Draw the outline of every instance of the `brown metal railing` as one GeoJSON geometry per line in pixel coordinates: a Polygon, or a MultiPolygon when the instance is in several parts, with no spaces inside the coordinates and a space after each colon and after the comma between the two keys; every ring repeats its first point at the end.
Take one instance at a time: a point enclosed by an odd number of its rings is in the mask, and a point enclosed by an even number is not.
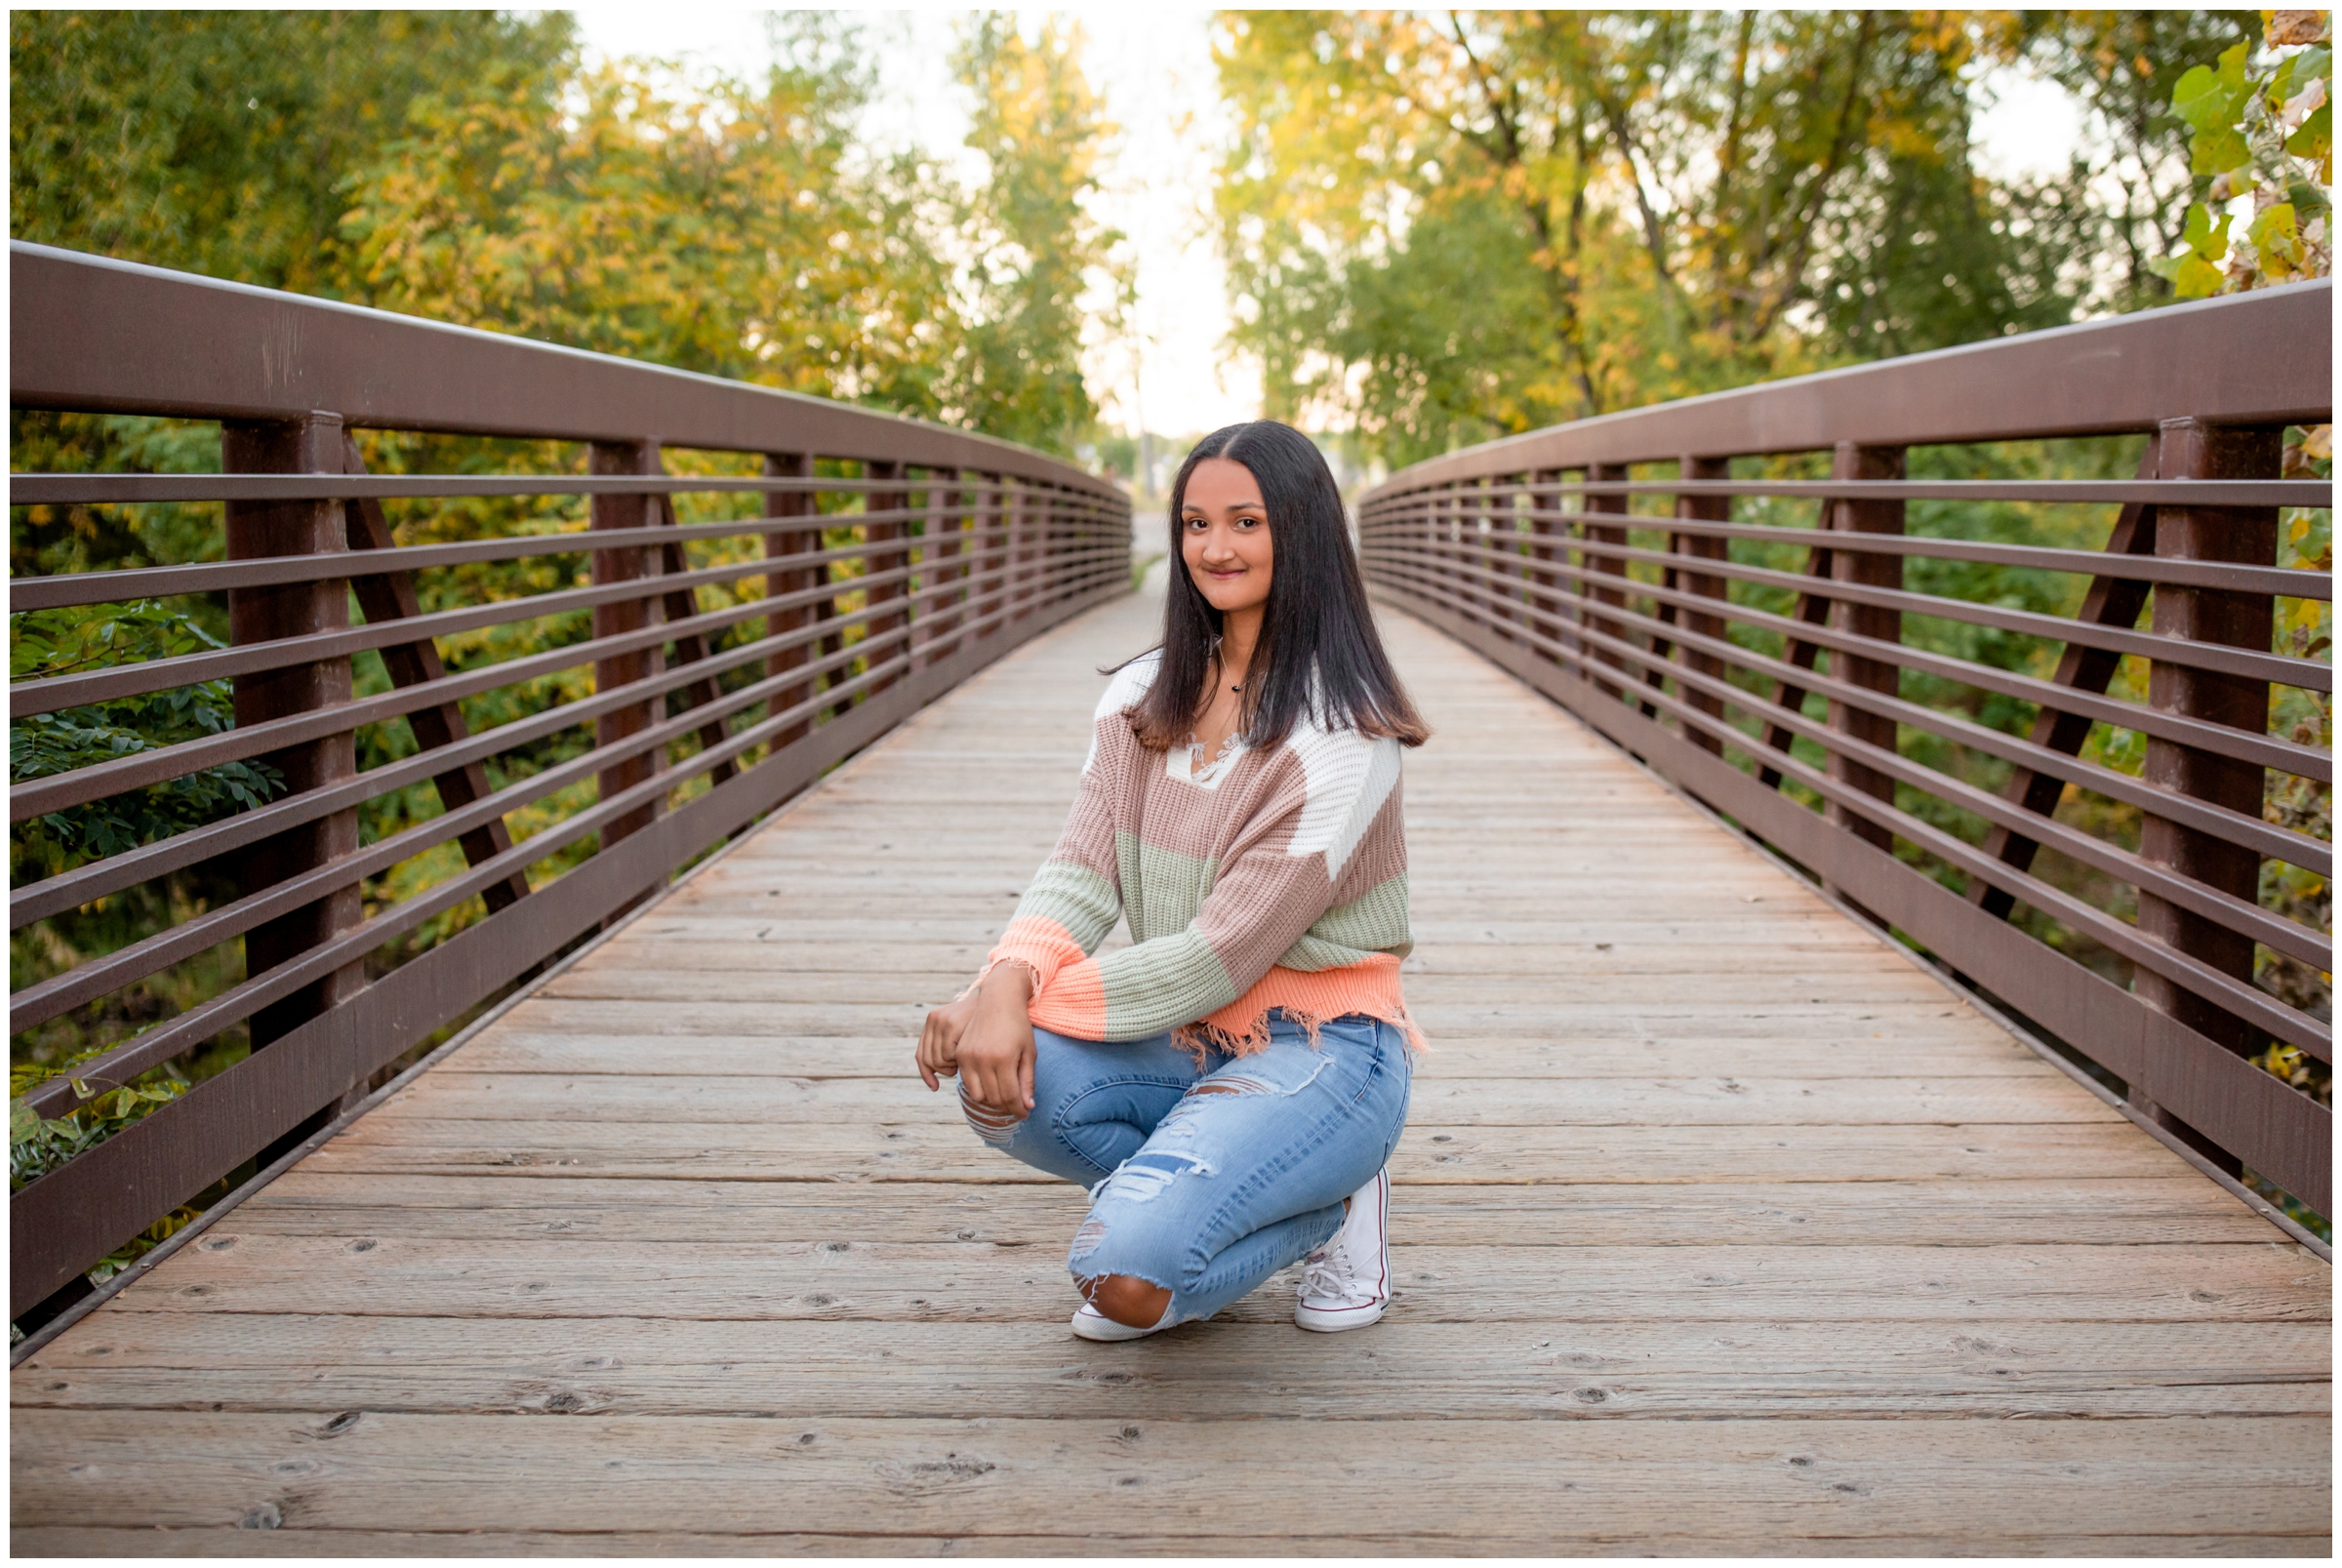
{"type": "Polygon", "coordinates": [[[2330,932],[2262,899],[2264,861],[2331,877],[2331,839],[2268,818],[2269,780],[2332,781],[2329,752],[2273,730],[2272,690],[2331,693],[2331,662],[2272,646],[2272,604],[2331,598],[2328,575],[2279,566],[2280,508],[2330,508],[2331,484],[2280,477],[2282,429],[2331,420],[2331,284],[2322,281],[1779,382],[1542,430],[1416,464],[1378,487],[1359,505],[1360,545],[1375,591],[1484,652],[1981,991],[2115,1077],[2133,1107],[2221,1170],[2253,1173],[2322,1215],[2330,1213],[2330,1110],[2250,1061],[2275,1039],[2330,1065],[2329,1014],[2255,985],[2256,954],[2279,953],[2331,980],[2330,932]],[[1911,449],[2118,433],[2148,437],[2135,480],[1914,480],[1906,477],[1911,449]],[[2113,512],[2105,551],[1907,534],[1915,503],[2089,503],[2113,512]],[[1913,587],[1903,569],[1915,558],[2071,575],[2087,583],[2070,616],[1913,587]],[[2030,641],[2036,667],[1985,663],[1906,618],[2030,641]],[[2136,846],[2056,813],[2079,790],[2135,812],[2136,846]],[[2084,755],[2093,731],[2145,737],[2138,773],[2084,755]],[[2082,877],[2039,875],[2043,848],[2123,897],[2085,897],[2082,877]],[[2114,959],[2089,968],[2038,936],[2077,936],[2114,959]],[[1828,480],[1778,477],[1798,454],[1829,454],[1828,480]],[[2114,689],[2124,659],[2147,664],[2144,702],[2114,689]],[[1774,520],[1787,501],[1818,503],[1819,519],[1794,528],[1774,520]],[[2031,718],[2010,730],[1979,719],[2011,699],[2031,718]],[[1802,570],[1764,566],[1787,547],[1802,570]]]}
{"type": "Polygon", "coordinates": [[[264,761],[287,786],[264,805],[12,889],[12,931],[204,863],[235,866],[240,897],[12,994],[12,1034],[35,1027],[240,937],[247,978],[22,1096],[44,1117],[164,1065],[243,1024],[252,1054],[13,1194],[12,1318],[56,1307],[106,1253],[235,1170],[295,1143],[419,1042],[663,886],[668,877],[946,690],[1047,626],[1129,587],[1129,503],[1117,488],[1041,454],[971,434],[790,393],[18,243],[12,247],[12,400],[17,409],[156,415],[221,422],[222,474],[12,474],[12,507],[209,503],[222,506],[226,560],[13,582],[15,612],[224,594],[232,639],[227,648],[16,683],[12,719],[223,679],[234,683],[234,728],[15,785],[11,823],[90,804],[233,761],[264,761]],[[367,475],[351,431],[360,428],[585,443],[586,474],[367,475]],[[586,529],[397,546],[384,501],[543,496],[589,498],[586,529]],[[424,612],[424,575],[561,555],[589,561],[588,584],[424,612]],[[450,671],[438,639],[582,611],[591,618],[586,639],[450,671]],[[590,664],[592,694],[471,733],[464,704],[590,664]],[[369,914],[360,899],[369,879],[453,841],[465,869],[369,914]],[[359,842],[361,804],[429,781],[442,812],[370,845],[359,842]],[[475,898],[487,914],[369,983],[368,956],[475,898]],[[590,724],[591,747],[498,788],[488,761],[590,724]],[[760,516],[682,526],[670,499],[680,493],[761,497],[760,516]],[[761,457],[761,475],[666,474],[661,452],[681,449],[761,457]],[[353,741],[362,728],[405,722],[415,752],[360,772],[353,741]],[[516,843],[506,820],[591,779],[595,797],[516,843]],[[351,656],[380,655],[391,689],[354,697],[351,656]],[[590,837],[594,853],[549,880],[542,862],[590,837]],[[700,588],[760,582],[763,591],[707,608],[700,588]]]}

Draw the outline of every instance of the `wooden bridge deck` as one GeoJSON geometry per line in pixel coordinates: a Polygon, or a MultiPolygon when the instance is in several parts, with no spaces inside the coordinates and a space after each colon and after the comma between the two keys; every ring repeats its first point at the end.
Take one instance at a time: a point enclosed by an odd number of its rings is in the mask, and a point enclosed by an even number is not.
{"type": "Polygon", "coordinates": [[[1534,695],[1419,624],[1391,616],[1394,652],[1439,733],[1407,776],[1418,941],[1409,993],[1434,1044],[1393,1169],[1400,1298],[1383,1326],[1337,1338],[1297,1333],[1273,1286],[1213,1322],[1125,1347],[1072,1340],[1063,1252],[1083,1197],[988,1152],[906,1069],[916,1020],[959,986],[1055,833],[1079,762],[1096,665],[1144,646],[1153,606],[1127,599],[1024,649],[872,749],[15,1373],[13,1530],[18,1552],[1795,1552],[2317,1553],[2330,1546],[2330,1271],[2132,1125],[1534,695]]]}

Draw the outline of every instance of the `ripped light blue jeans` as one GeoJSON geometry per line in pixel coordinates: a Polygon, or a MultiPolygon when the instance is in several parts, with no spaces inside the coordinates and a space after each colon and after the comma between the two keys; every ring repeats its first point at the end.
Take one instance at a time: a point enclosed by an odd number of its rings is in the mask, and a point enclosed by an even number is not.
{"type": "Polygon", "coordinates": [[[1172,1291],[1168,1323],[1207,1318],[1333,1237],[1344,1220],[1343,1201],[1384,1166],[1403,1131],[1412,1074],[1403,1033],[1394,1025],[1354,1014],[1322,1025],[1314,1048],[1300,1025],[1272,1011],[1268,1049],[1236,1059],[1211,1052],[1200,1065],[1167,1035],[1126,1043],[1090,1043],[1035,1027],[1034,1110],[1019,1121],[961,1101],[971,1124],[986,1142],[1027,1164],[1092,1188],[1092,1207],[1073,1237],[1067,1266],[1078,1280],[1120,1274],[1172,1291]]]}

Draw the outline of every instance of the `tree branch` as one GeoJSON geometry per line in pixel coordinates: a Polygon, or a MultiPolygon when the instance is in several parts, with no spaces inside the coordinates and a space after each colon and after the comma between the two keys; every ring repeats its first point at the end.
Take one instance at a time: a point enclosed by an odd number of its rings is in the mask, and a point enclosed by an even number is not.
{"type": "Polygon", "coordinates": [[[1860,90],[1876,26],[1876,13],[1864,11],[1849,62],[1846,87],[1837,111],[1837,125],[1825,165],[1810,185],[1795,220],[1797,236],[1790,261],[1769,302],[1754,322],[1753,341],[1766,337],[1782,311],[1786,309],[1800,282],[1814,244],[1820,206],[1845,158],[1857,124],[1868,120],[1857,112],[1860,90]]]}

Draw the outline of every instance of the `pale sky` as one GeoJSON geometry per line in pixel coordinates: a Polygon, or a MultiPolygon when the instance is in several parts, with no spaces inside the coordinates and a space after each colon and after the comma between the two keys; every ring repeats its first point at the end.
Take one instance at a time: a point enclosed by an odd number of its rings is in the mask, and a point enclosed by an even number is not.
{"type": "MultiPolygon", "coordinates": [[[[1085,373],[1109,423],[1135,433],[1141,424],[1168,435],[1194,433],[1259,415],[1258,368],[1229,360],[1225,345],[1231,319],[1226,281],[1209,223],[1214,148],[1228,133],[1210,55],[1208,10],[1071,7],[1054,14],[1077,19],[1088,37],[1083,65],[1121,131],[1096,216],[1130,236],[1137,263],[1138,302],[1136,341],[1092,342],[1084,357],[1085,373]]],[[[982,164],[961,148],[969,106],[947,62],[963,11],[935,8],[912,11],[853,8],[876,58],[879,92],[865,132],[887,147],[916,146],[966,171],[982,164]]],[[[575,10],[587,48],[603,54],[682,58],[688,65],[758,76],[770,61],[763,11],[669,5],[654,8],[575,10]]],[[[1999,178],[2062,168],[2081,130],[2071,101],[2052,84],[2000,72],[1987,84],[1996,102],[1976,122],[1979,163],[1999,178]]]]}

